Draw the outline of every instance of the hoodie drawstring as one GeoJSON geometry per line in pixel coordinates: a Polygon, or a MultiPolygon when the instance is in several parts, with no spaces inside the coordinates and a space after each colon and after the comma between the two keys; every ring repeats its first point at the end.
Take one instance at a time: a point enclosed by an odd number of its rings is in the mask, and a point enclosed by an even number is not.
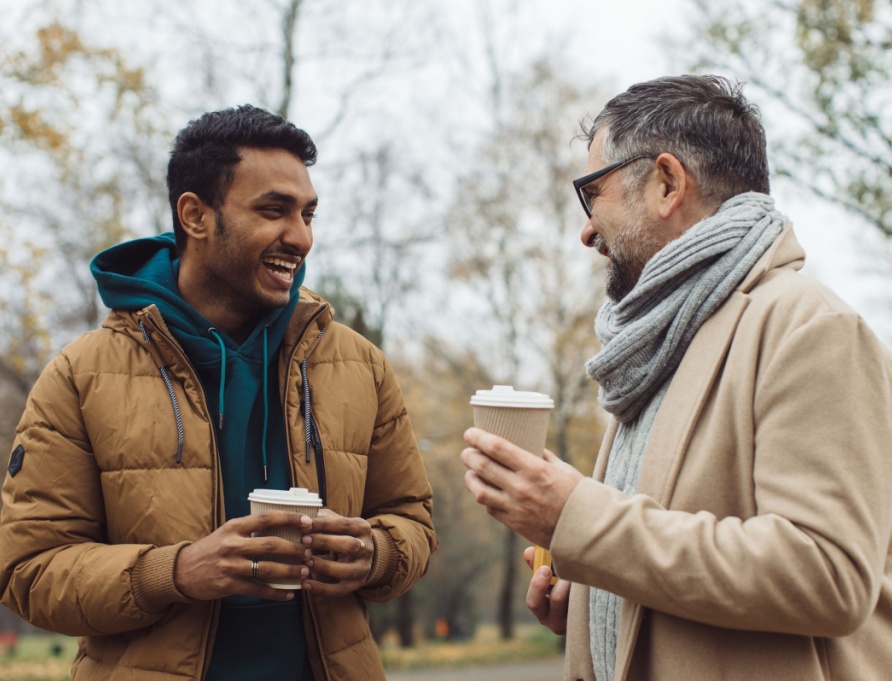
{"type": "Polygon", "coordinates": [[[208,330],[209,335],[212,335],[217,341],[219,345],[221,353],[221,363],[219,395],[219,409],[218,426],[221,431],[223,428],[224,406],[225,383],[226,371],[226,352],[225,345],[218,331],[213,327],[208,330]]]}
{"type": "MultiPolygon", "coordinates": [[[[182,419],[175,391],[165,365],[158,368],[167,387],[172,404],[177,428],[178,438],[178,444],[176,456],[177,465],[181,463],[184,443],[184,431],[182,419]]],[[[147,343],[152,344],[151,336],[141,319],[138,324],[147,343]]]]}
{"type": "MultiPolygon", "coordinates": [[[[269,416],[268,393],[268,358],[269,354],[268,343],[268,325],[263,328],[264,341],[263,346],[263,405],[264,413],[262,443],[262,458],[264,482],[268,482],[268,468],[267,437],[269,416]]],[[[221,355],[220,387],[219,394],[219,429],[223,428],[225,386],[226,374],[226,352],[225,345],[219,332],[214,328],[210,328],[209,332],[217,341],[220,347],[221,355]]]]}

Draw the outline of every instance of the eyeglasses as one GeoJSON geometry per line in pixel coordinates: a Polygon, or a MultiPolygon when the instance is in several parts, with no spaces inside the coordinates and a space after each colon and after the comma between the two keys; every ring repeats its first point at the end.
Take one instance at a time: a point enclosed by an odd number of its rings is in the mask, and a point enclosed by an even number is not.
{"type": "Polygon", "coordinates": [[[636,160],[643,158],[656,158],[656,154],[640,154],[615,163],[573,181],[573,185],[581,203],[588,217],[591,218],[592,214],[592,203],[593,199],[592,195],[584,191],[584,188],[596,180],[636,160]]]}

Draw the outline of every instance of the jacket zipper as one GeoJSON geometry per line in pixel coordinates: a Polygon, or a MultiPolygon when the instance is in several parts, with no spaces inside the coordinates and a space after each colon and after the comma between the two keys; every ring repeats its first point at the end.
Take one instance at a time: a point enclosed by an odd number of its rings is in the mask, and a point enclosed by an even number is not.
{"type": "MultiPolygon", "coordinates": [[[[287,360],[284,385],[280,386],[280,390],[287,391],[291,369],[294,359],[301,341],[312,323],[326,310],[328,304],[322,304],[317,311],[315,311],[298,334],[287,360]]],[[[312,442],[312,433],[316,430],[316,438],[318,438],[318,431],[313,420],[312,425],[305,422],[305,427],[308,431],[312,442]]],[[[286,427],[286,440],[289,452],[293,450],[293,446],[290,429],[286,427]]],[[[286,395],[283,391],[281,402],[282,406],[283,420],[285,420],[285,399],[286,395]]],[[[292,470],[292,478],[296,483],[296,470],[292,470]]],[[[318,444],[320,455],[322,452],[321,439],[318,444]]],[[[319,474],[319,462],[317,459],[317,478],[319,474]]],[[[323,330],[317,338],[317,342],[322,337],[323,330]]],[[[324,468],[322,474],[322,479],[324,479],[324,468]]],[[[302,381],[306,380],[302,374],[302,381]]],[[[326,503],[323,496],[323,504],[326,503]]],[[[322,464],[324,466],[324,460],[322,464]]]]}
{"type": "MultiPolygon", "coordinates": [[[[326,480],[323,449],[320,435],[311,408],[311,402],[309,384],[307,374],[307,358],[305,357],[301,363],[301,374],[303,383],[304,399],[303,397],[306,438],[306,462],[310,463],[310,446],[313,450],[316,466],[319,494],[324,507],[326,503],[326,480]]],[[[321,339],[323,332],[319,333],[319,341],[321,339]]]]}
{"type": "MultiPolygon", "coordinates": [[[[301,592],[304,607],[308,610],[307,617],[314,631],[316,643],[316,653],[326,679],[330,679],[330,675],[325,657],[322,653],[321,635],[315,610],[315,602],[303,592],[301,592]]],[[[309,327],[328,306],[324,303],[308,320],[298,335],[287,360],[284,390],[287,390],[288,381],[291,371],[291,367],[299,345],[309,327]]],[[[320,493],[325,479],[323,452],[315,422],[310,412],[312,422],[311,431],[311,438],[315,433],[314,445],[314,451],[318,451],[317,468],[317,478],[320,482],[320,493]],[[316,440],[318,440],[318,450],[316,450],[316,440]]],[[[289,451],[292,451],[290,428],[286,428],[286,435],[289,451]]],[[[282,407],[284,416],[285,395],[283,392],[282,407]]],[[[316,341],[321,339],[321,332],[316,341]]],[[[306,380],[302,375],[302,381],[306,380]]]]}
{"type": "MultiPolygon", "coordinates": [[[[219,507],[222,502],[222,491],[219,482],[219,469],[216,465],[219,455],[215,432],[211,427],[210,432],[211,444],[216,455],[213,459],[214,477],[212,506],[213,522],[213,531],[219,528],[220,524],[219,507]]],[[[214,628],[216,619],[219,615],[220,601],[213,601],[211,605],[211,611],[204,634],[204,652],[198,672],[197,679],[203,679],[212,651],[212,641],[211,632],[214,628]]],[[[169,337],[159,325],[151,313],[147,313],[147,317],[151,322],[154,328],[171,346],[188,368],[192,375],[192,379],[202,386],[196,371],[186,355],[180,348],[176,341],[169,337]]],[[[203,407],[208,420],[213,421],[208,408],[205,403],[203,407]]],[[[198,394],[203,395],[203,388],[198,394]]],[[[169,389],[172,389],[172,385],[168,383],[169,389]]]]}

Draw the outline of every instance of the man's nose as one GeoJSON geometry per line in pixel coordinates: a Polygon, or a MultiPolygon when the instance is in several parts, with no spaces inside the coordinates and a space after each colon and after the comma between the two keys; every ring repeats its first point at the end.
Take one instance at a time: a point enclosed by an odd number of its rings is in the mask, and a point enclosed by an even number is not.
{"type": "Polygon", "coordinates": [[[585,223],[582,229],[580,237],[583,245],[590,248],[593,247],[593,241],[596,235],[591,218],[589,218],[585,223]]]}
{"type": "Polygon", "coordinates": [[[290,221],[287,228],[282,236],[282,240],[283,244],[290,248],[298,251],[301,255],[305,256],[311,248],[313,243],[313,238],[311,224],[302,215],[298,215],[295,219],[290,221]]]}

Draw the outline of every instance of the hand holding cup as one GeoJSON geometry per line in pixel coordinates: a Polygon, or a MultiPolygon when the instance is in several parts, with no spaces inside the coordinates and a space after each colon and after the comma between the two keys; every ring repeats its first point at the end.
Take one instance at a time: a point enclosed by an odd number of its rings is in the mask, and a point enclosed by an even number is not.
{"type": "MultiPolygon", "coordinates": [[[[553,400],[544,394],[536,392],[515,391],[512,386],[496,385],[490,390],[478,390],[471,399],[473,409],[475,426],[490,433],[500,436],[528,452],[541,456],[544,452],[551,412],[554,406],[553,400]]],[[[548,566],[555,575],[550,552],[545,547],[535,546],[534,572],[543,565],[548,566]]],[[[552,576],[552,585],[557,581],[557,576],[552,576]]]]}
{"type": "MultiPolygon", "coordinates": [[[[292,488],[285,490],[256,489],[248,496],[253,516],[268,511],[286,511],[299,516],[316,517],[322,507],[322,501],[318,494],[311,492],[304,488],[292,488]]],[[[302,526],[298,523],[270,527],[255,534],[255,536],[275,536],[302,547],[302,526]]],[[[301,579],[266,579],[259,575],[254,575],[276,589],[301,589],[301,579]]],[[[254,558],[256,564],[262,561],[287,563],[293,565],[303,561],[290,557],[267,555],[260,555],[254,558]]]]}

